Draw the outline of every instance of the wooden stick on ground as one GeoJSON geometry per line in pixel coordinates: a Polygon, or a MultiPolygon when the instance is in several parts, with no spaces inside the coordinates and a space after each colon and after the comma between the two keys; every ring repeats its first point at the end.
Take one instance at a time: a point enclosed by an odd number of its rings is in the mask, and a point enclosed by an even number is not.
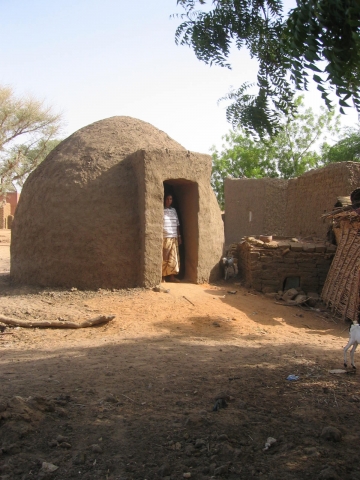
{"type": "Polygon", "coordinates": [[[195,306],[195,304],[185,296],[183,296],[184,299],[188,301],[188,302],[194,306],[195,306]]]}
{"type": "Polygon", "coordinates": [[[53,328],[74,329],[85,328],[108,323],[114,319],[115,315],[106,316],[102,315],[95,318],[86,320],[80,323],[78,323],[67,321],[26,321],[9,318],[4,316],[0,315],[0,323],[16,327],[29,328],[53,328]]]}

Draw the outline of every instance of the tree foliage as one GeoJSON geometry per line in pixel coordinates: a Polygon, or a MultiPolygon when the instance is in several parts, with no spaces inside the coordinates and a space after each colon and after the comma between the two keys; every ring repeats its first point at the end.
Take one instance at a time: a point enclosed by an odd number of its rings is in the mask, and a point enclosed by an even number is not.
{"type": "Polygon", "coordinates": [[[329,163],[347,161],[353,161],[360,162],[360,124],[357,128],[347,129],[343,138],[334,145],[328,149],[324,155],[324,162],[329,163]]]}
{"type": "Polygon", "coordinates": [[[259,66],[255,94],[251,93],[252,84],[245,83],[225,97],[232,102],[227,109],[227,118],[235,128],[240,124],[244,130],[262,137],[266,134],[272,135],[278,132],[281,127],[281,116],[291,114],[296,110],[294,98],[296,90],[306,90],[310,79],[316,82],[319,91],[327,106],[331,106],[329,95],[332,90],[337,94],[341,114],[351,101],[360,112],[360,0],[297,0],[297,6],[284,16],[282,0],[200,0],[176,0],[186,11],[181,15],[182,21],[176,31],[176,43],[193,47],[196,57],[208,64],[215,64],[230,68],[229,57],[231,45],[235,44],[238,49],[246,47],[259,66]],[[203,10],[196,9],[199,4],[203,10]]]}
{"type": "Polygon", "coordinates": [[[278,176],[275,166],[267,157],[267,147],[261,142],[255,140],[247,135],[241,130],[236,131],[231,131],[222,138],[225,142],[220,152],[213,148],[213,164],[211,180],[211,184],[216,195],[219,204],[222,209],[224,208],[224,180],[226,177],[237,178],[259,178],[267,176],[274,177],[278,176]]]}
{"type": "Polygon", "coordinates": [[[254,139],[242,129],[231,132],[224,137],[225,143],[221,151],[213,150],[212,186],[217,196],[220,206],[224,207],[224,198],[223,181],[228,176],[235,178],[245,177],[249,178],[272,177],[291,178],[299,176],[310,169],[319,167],[325,164],[322,153],[329,150],[328,139],[329,134],[333,138],[339,133],[339,116],[335,115],[334,111],[329,111],[322,106],[320,114],[315,114],[311,108],[305,108],[302,97],[298,97],[293,101],[298,112],[292,117],[283,116],[280,120],[281,129],[277,135],[267,139],[254,139]]]}
{"type": "Polygon", "coordinates": [[[59,132],[61,124],[61,116],[53,112],[51,107],[46,107],[43,102],[30,97],[16,97],[10,87],[0,87],[0,192],[4,193],[9,190],[13,190],[17,185],[22,186],[29,173],[34,169],[59,142],[55,137],[59,132]]]}

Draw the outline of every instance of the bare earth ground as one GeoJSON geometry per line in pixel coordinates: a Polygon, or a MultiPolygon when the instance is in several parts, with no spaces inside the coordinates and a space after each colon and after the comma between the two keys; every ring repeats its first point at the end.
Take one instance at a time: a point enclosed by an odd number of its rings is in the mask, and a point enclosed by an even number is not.
{"type": "Polygon", "coordinates": [[[52,330],[8,328],[0,336],[0,479],[150,479],[215,478],[234,479],[262,478],[273,479],[360,479],[360,467],[358,462],[360,389],[358,375],[331,375],[328,370],[342,367],[342,349],[348,337],[347,326],[325,313],[278,305],[271,299],[232,283],[213,285],[168,284],[171,293],[158,293],[143,289],[89,292],[12,286],[9,281],[9,245],[4,233],[0,233],[0,314],[20,319],[54,320],[60,318],[78,321],[87,317],[115,313],[116,319],[108,325],[80,330],[52,330]],[[340,442],[327,440],[320,435],[325,426],[337,427],[343,435],[340,442]],[[212,412],[218,394],[231,396],[227,407],[212,412]],[[54,473],[46,473],[43,461],[59,467],[54,473]],[[268,436],[278,440],[267,450],[263,451],[268,436]],[[300,379],[294,382],[285,380],[289,374],[299,375],[300,379]]]}

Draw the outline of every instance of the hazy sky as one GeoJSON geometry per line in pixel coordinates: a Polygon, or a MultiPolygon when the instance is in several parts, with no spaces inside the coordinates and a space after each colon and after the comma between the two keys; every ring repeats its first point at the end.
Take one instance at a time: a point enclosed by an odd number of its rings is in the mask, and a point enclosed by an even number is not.
{"type": "MultiPolygon", "coordinates": [[[[174,35],[180,20],[170,18],[171,14],[183,11],[176,6],[176,0],[62,0],[55,2],[47,0],[0,0],[0,84],[14,87],[16,94],[29,93],[46,101],[63,113],[66,124],[62,137],[67,136],[76,130],[95,121],[116,115],[126,115],[142,119],[163,130],[188,149],[206,153],[213,144],[221,146],[221,137],[231,128],[225,118],[225,104],[218,104],[218,99],[226,94],[232,86],[239,86],[242,82],[256,80],[256,63],[245,53],[235,52],[232,58],[233,70],[213,66],[209,67],[198,61],[190,48],[175,46],[174,35]]],[[[317,106],[321,104],[320,95],[307,95],[307,105],[317,106]]],[[[349,125],[358,121],[353,110],[343,123],[349,125]]]]}

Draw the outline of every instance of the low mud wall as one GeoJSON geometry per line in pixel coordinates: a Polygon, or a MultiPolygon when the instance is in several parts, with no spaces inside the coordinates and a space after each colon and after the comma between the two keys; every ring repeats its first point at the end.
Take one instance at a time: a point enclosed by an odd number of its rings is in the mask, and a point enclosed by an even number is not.
{"type": "Polygon", "coordinates": [[[286,239],[276,240],[269,243],[265,243],[254,237],[249,237],[237,245],[237,252],[239,276],[244,282],[246,286],[265,293],[281,291],[285,288],[287,281],[298,279],[300,289],[306,293],[315,292],[320,294],[336,250],[336,246],[326,243],[310,243],[296,242],[286,239]]]}

